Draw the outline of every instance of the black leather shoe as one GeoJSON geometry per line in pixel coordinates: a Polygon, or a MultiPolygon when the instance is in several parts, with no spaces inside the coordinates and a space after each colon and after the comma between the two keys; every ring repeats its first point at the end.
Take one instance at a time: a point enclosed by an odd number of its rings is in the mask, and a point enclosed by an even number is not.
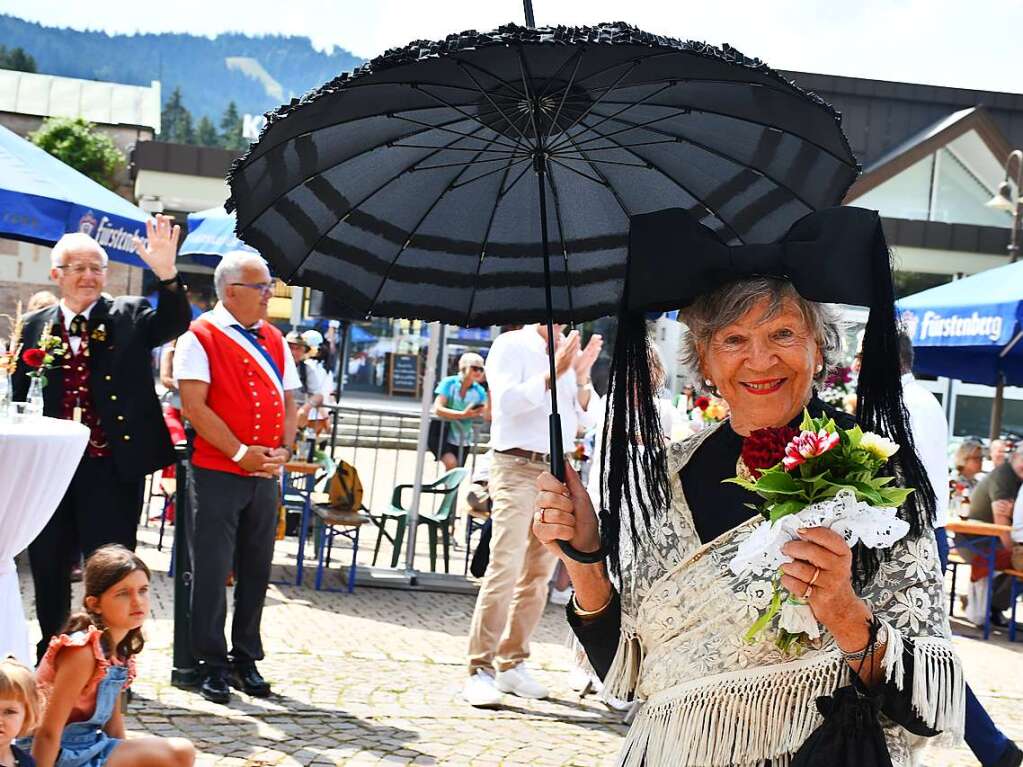
{"type": "Polygon", "coordinates": [[[209,672],[205,674],[199,687],[199,692],[205,699],[216,703],[225,704],[229,702],[231,696],[226,671],[218,669],[209,672]]]}
{"type": "Polygon", "coordinates": [[[235,687],[254,697],[265,698],[271,696],[271,687],[260,674],[254,662],[234,665],[231,676],[231,684],[235,687]]]}

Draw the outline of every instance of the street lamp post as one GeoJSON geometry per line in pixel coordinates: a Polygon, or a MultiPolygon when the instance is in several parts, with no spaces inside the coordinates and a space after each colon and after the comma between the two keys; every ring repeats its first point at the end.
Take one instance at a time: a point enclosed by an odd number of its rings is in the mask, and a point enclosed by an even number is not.
{"type": "MultiPolygon", "coordinates": [[[[986,205],[992,208],[1008,212],[1012,215],[1010,227],[1010,241],[1008,247],[1009,263],[1015,263],[1020,255],[1019,234],[1021,217],[1023,210],[1023,150],[1017,149],[1010,153],[1005,162],[1004,177],[996,193],[986,205]],[[1012,161],[1016,160],[1015,191],[1010,183],[1012,161]]],[[[1001,434],[1004,404],[1003,399],[1003,392],[1005,384],[1005,375],[1000,370],[997,375],[995,394],[992,404],[989,435],[991,440],[999,438],[1001,434]]]]}
{"type": "Polygon", "coordinates": [[[1010,234],[1010,242],[1008,248],[1011,264],[1018,259],[1020,247],[1019,242],[1020,221],[1023,216],[1023,190],[1023,150],[1018,149],[1011,152],[1006,160],[1004,178],[991,200],[985,204],[989,207],[1008,212],[1012,215],[1010,234]],[[1010,173],[1013,160],[1016,160],[1015,192],[1010,184],[1010,173]]]}

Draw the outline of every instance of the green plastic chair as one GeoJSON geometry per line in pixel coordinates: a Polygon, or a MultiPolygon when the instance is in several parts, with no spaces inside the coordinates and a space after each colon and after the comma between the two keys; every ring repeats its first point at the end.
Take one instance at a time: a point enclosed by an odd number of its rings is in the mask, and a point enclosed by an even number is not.
{"type": "MultiPolygon", "coordinates": [[[[444,572],[449,573],[449,558],[451,539],[451,519],[454,514],[458,488],[469,472],[468,468],[458,467],[447,472],[432,483],[422,487],[422,494],[443,495],[443,499],[437,509],[433,511],[420,507],[418,525],[427,525],[429,537],[430,570],[436,573],[437,547],[438,532],[443,546],[444,572]]],[[[408,522],[408,511],[402,501],[403,491],[413,489],[412,483],[395,486],[389,508],[382,513],[377,522],[379,533],[374,550],[373,565],[377,562],[382,540],[386,537],[392,544],[391,568],[397,566],[408,522]],[[396,529],[392,537],[387,531],[387,525],[390,519],[396,520],[396,529]]]]}

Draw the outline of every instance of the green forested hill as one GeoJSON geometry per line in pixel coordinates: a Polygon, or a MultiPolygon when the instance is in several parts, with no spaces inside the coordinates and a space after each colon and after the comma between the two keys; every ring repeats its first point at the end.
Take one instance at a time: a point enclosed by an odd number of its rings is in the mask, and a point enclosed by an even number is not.
{"type": "Polygon", "coordinates": [[[330,55],[313,49],[308,38],[275,36],[253,37],[240,34],[224,34],[211,38],[180,34],[110,35],[100,32],[48,27],[0,13],[0,43],[9,49],[21,47],[35,59],[40,73],[147,86],[153,80],[161,81],[164,100],[180,86],[185,104],[197,121],[204,115],[217,123],[229,101],[234,99],[241,113],[259,114],[363,63],[349,52],[336,48],[330,55]]]}

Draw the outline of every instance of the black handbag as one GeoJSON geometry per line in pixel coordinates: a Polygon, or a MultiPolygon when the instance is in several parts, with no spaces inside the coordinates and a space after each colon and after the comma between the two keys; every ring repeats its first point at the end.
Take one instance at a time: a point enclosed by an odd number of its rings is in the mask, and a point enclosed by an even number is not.
{"type": "MultiPolygon", "coordinates": [[[[850,684],[836,689],[832,695],[818,697],[815,704],[825,720],[807,739],[794,755],[790,767],[893,767],[880,719],[881,694],[862,691],[857,685],[850,684]]],[[[879,625],[875,622],[871,624],[870,645],[874,646],[879,625]]],[[[860,663],[861,670],[866,659],[873,655],[873,648],[860,663]]]]}

